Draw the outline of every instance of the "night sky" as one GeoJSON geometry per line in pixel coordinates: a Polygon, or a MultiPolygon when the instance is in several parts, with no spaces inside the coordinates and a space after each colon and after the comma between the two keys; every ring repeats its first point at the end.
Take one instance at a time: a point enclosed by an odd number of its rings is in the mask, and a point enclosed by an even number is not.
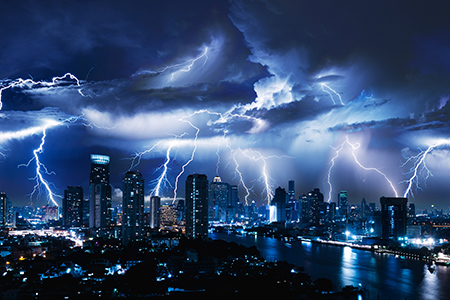
{"type": "Polygon", "coordinates": [[[327,200],[337,201],[337,192],[347,190],[350,203],[378,202],[381,196],[406,196],[420,208],[450,208],[450,22],[448,1],[291,1],[181,1],[2,1],[0,12],[0,83],[2,88],[0,118],[0,191],[5,191],[14,205],[44,205],[50,201],[44,184],[35,194],[36,160],[25,166],[40,146],[45,131],[45,142],[38,156],[41,174],[59,203],[67,185],[81,185],[88,195],[90,153],[111,156],[111,181],[116,205],[121,199],[121,182],[127,170],[140,170],[146,181],[146,194],[166,198],[183,197],[186,176],[193,173],[206,174],[210,181],[216,176],[229,183],[239,185],[240,200],[266,204],[277,186],[288,188],[288,180],[295,180],[296,196],[319,187],[327,200]],[[60,80],[51,79],[73,73],[60,80]]]}

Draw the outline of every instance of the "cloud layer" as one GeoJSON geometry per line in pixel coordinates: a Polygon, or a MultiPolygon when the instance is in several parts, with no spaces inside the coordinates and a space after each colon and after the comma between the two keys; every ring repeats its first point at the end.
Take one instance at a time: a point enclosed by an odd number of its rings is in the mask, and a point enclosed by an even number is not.
{"type": "MultiPolygon", "coordinates": [[[[14,203],[26,203],[33,187],[34,170],[16,167],[30,159],[42,136],[43,128],[51,119],[57,125],[48,127],[42,161],[57,175],[46,175],[57,193],[62,194],[67,185],[81,185],[87,190],[90,152],[111,155],[112,183],[119,193],[123,175],[129,168],[140,169],[148,183],[147,194],[153,189],[167,162],[167,184],[159,193],[165,197],[173,197],[177,176],[181,183],[177,195],[183,197],[184,177],[190,173],[206,173],[210,179],[219,174],[223,180],[239,186],[241,199],[267,203],[274,188],[287,186],[287,180],[295,179],[297,196],[318,186],[327,196],[332,187],[332,202],[338,190],[348,190],[351,203],[359,203],[364,196],[370,202],[377,202],[380,196],[392,196],[392,190],[380,173],[364,170],[355,161],[351,147],[345,146],[328,176],[336,149],[347,140],[360,146],[354,153],[363,166],[379,169],[389,177],[401,195],[407,187],[411,175],[407,159],[432,145],[430,137],[448,138],[450,99],[448,54],[450,21],[445,13],[449,7],[446,1],[436,1],[432,4],[384,1],[371,3],[358,1],[208,1],[157,3],[138,1],[128,4],[117,1],[78,1],[67,6],[55,1],[36,2],[32,1],[10,2],[0,14],[4,46],[0,49],[1,109],[0,114],[1,190],[5,190],[14,203]],[[73,74],[81,81],[62,81],[53,86],[34,85],[5,88],[19,78],[49,81],[68,72],[73,74]]],[[[431,203],[444,206],[450,192],[445,171],[448,161],[448,145],[443,143],[425,160],[434,177],[420,176],[409,197],[425,208],[431,203]]],[[[32,200],[41,204],[46,202],[44,194],[32,200]]]]}

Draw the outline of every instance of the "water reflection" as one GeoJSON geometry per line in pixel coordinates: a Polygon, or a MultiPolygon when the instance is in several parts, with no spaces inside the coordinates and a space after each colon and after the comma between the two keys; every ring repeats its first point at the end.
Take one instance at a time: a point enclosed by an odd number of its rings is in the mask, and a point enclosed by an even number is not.
{"type": "MultiPolygon", "coordinates": [[[[265,239],[261,241],[264,242],[265,246],[264,256],[267,261],[275,261],[279,260],[278,255],[279,257],[280,251],[278,248],[280,245],[279,241],[273,238],[265,238],[265,239]]],[[[260,242],[260,240],[257,241],[260,242]]]]}
{"type": "Polygon", "coordinates": [[[430,273],[426,264],[421,260],[406,259],[406,264],[399,259],[391,255],[374,253],[369,251],[360,250],[347,247],[339,247],[309,242],[293,242],[287,247],[284,241],[271,238],[258,237],[257,239],[251,236],[238,236],[217,234],[212,237],[218,239],[218,238],[243,244],[247,246],[255,245],[264,257],[268,260],[283,260],[304,268],[313,280],[324,277],[330,279],[337,290],[347,285],[360,286],[367,290],[364,300],[390,299],[394,300],[415,299],[419,300],[426,299],[447,300],[450,293],[450,267],[437,266],[435,273],[430,273]]]}
{"type": "Polygon", "coordinates": [[[356,269],[354,264],[355,262],[354,258],[353,249],[349,247],[345,247],[343,248],[342,259],[342,264],[341,272],[342,276],[341,281],[344,282],[352,282],[354,277],[355,277],[355,271],[356,269]]]}
{"type": "Polygon", "coordinates": [[[306,251],[306,252],[311,253],[311,250],[312,242],[308,241],[301,241],[301,245],[303,246],[306,251]]]}
{"type": "Polygon", "coordinates": [[[423,272],[424,276],[419,288],[422,299],[427,300],[441,299],[440,298],[440,289],[438,277],[438,270],[432,269],[427,266],[429,265],[424,265],[423,268],[423,272]]]}

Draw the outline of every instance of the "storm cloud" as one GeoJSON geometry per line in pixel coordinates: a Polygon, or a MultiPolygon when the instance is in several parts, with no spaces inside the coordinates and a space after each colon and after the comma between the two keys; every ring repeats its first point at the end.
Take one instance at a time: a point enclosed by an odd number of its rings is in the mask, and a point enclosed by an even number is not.
{"type": "MultiPolygon", "coordinates": [[[[45,175],[58,195],[69,185],[82,185],[87,192],[90,152],[111,155],[112,183],[119,195],[123,175],[130,168],[139,169],[147,180],[147,198],[162,172],[161,166],[170,158],[166,186],[158,192],[164,197],[173,198],[177,175],[182,182],[189,173],[205,173],[210,178],[220,176],[225,181],[238,185],[241,200],[267,204],[275,187],[286,187],[288,180],[295,179],[297,196],[318,187],[327,195],[330,191],[347,190],[351,203],[359,203],[364,196],[370,202],[377,202],[380,196],[393,196],[391,188],[379,173],[365,170],[356,164],[353,153],[364,166],[381,170],[393,183],[399,195],[403,194],[411,177],[408,158],[433,145],[432,137],[443,140],[430,155],[426,165],[435,176],[418,176],[409,195],[419,208],[434,204],[445,208],[450,193],[446,168],[449,162],[448,142],[450,83],[450,20],[447,15],[450,5],[445,1],[424,2],[420,1],[275,1],[135,1],[128,3],[121,1],[5,1],[0,13],[1,39],[0,58],[1,108],[0,115],[0,186],[18,206],[30,202],[29,195],[33,190],[35,170],[16,166],[29,162],[46,132],[44,151],[39,155],[51,174],[45,175]],[[79,80],[65,78],[48,87],[42,84],[12,85],[18,78],[48,82],[69,72],[79,80]],[[345,145],[331,170],[330,162],[340,145],[345,145]],[[360,146],[352,152],[349,144],[360,146]]],[[[31,198],[34,203],[44,204],[48,201],[44,192],[31,198]]],[[[182,184],[176,196],[184,197],[182,184]]]]}

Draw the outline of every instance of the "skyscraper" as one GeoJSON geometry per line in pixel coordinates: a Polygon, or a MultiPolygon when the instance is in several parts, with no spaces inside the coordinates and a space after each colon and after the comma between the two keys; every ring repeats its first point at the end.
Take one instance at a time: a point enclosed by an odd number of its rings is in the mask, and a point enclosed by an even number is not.
{"type": "Polygon", "coordinates": [[[123,205],[122,228],[122,239],[125,246],[134,241],[143,239],[144,227],[144,180],[141,173],[137,172],[128,171],[123,179],[123,205]]]}
{"type": "Polygon", "coordinates": [[[285,222],[286,220],[286,200],[287,196],[286,192],[284,188],[279,187],[275,190],[275,194],[271,204],[276,207],[276,222],[285,222]]]}
{"type": "Polygon", "coordinates": [[[302,223],[309,223],[309,208],[308,199],[308,195],[304,194],[303,194],[299,197],[299,201],[301,204],[301,214],[300,218],[302,223]]]}
{"type": "Polygon", "coordinates": [[[324,218],[324,214],[326,213],[326,208],[324,212],[324,197],[319,188],[315,188],[313,191],[309,192],[307,196],[308,214],[308,222],[315,225],[319,225],[324,218]]]}
{"type": "Polygon", "coordinates": [[[229,205],[230,201],[230,186],[227,182],[222,182],[220,177],[216,176],[213,181],[210,185],[209,210],[209,221],[215,220],[213,221],[226,222],[227,220],[227,209],[229,205]]]}
{"type": "Polygon", "coordinates": [[[336,202],[330,202],[328,203],[327,204],[327,217],[329,222],[334,222],[336,218],[336,202]]]}
{"type": "Polygon", "coordinates": [[[364,197],[361,202],[361,206],[360,211],[361,211],[360,216],[363,218],[365,218],[367,213],[367,203],[364,197]]]}
{"type": "Polygon", "coordinates": [[[341,191],[338,195],[338,211],[339,215],[345,217],[347,216],[349,212],[349,208],[348,201],[347,191],[341,191]]]}
{"type": "Polygon", "coordinates": [[[106,229],[110,227],[112,222],[111,217],[111,197],[110,174],[110,157],[105,155],[93,154],[91,156],[90,182],[89,189],[89,227],[97,229],[106,229]]]}
{"type": "Polygon", "coordinates": [[[288,183],[288,191],[287,198],[288,196],[287,202],[286,213],[286,217],[288,221],[298,221],[299,216],[298,215],[298,201],[296,200],[295,193],[295,185],[294,180],[290,180],[288,183]]]}
{"type": "Polygon", "coordinates": [[[160,224],[160,216],[161,200],[159,196],[151,196],[150,201],[150,228],[155,229],[155,228],[159,228],[160,224]]]}
{"type": "Polygon", "coordinates": [[[381,209],[382,235],[383,239],[403,237],[406,235],[407,219],[407,198],[392,198],[380,197],[381,209]]]}
{"type": "Polygon", "coordinates": [[[83,201],[84,203],[83,195],[83,191],[82,187],[78,186],[68,186],[64,192],[63,207],[63,225],[68,228],[71,227],[81,227],[83,224],[83,201]]]}
{"type": "Polygon", "coordinates": [[[187,177],[186,182],[186,205],[186,236],[190,238],[195,238],[206,239],[208,235],[208,180],[206,175],[202,174],[192,174],[187,177]]]}
{"type": "Polygon", "coordinates": [[[178,200],[176,208],[177,212],[178,220],[180,223],[185,220],[185,200],[181,199],[179,200],[178,200]]]}
{"type": "Polygon", "coordinates": [[[227,209],[227,222],[231,222],[237,218],[238,207],[239,199],[239,193],[238,186],[236,185],[230,185],[230,201],[229,205],[227,209]]]}
{"type": "Polygon", "coordinates": [[[0,192],[0,227],[6,227],[14,225],[15,222],[13,217],[14,215],[11,203],[5,192],[0,192]]]}
{"type": "Polygon", "coordinates": [[[414,203],[410,203],[408,207],[408,218],[414,218],[416,217],[415,210],[415,205],[414,203]]]}

